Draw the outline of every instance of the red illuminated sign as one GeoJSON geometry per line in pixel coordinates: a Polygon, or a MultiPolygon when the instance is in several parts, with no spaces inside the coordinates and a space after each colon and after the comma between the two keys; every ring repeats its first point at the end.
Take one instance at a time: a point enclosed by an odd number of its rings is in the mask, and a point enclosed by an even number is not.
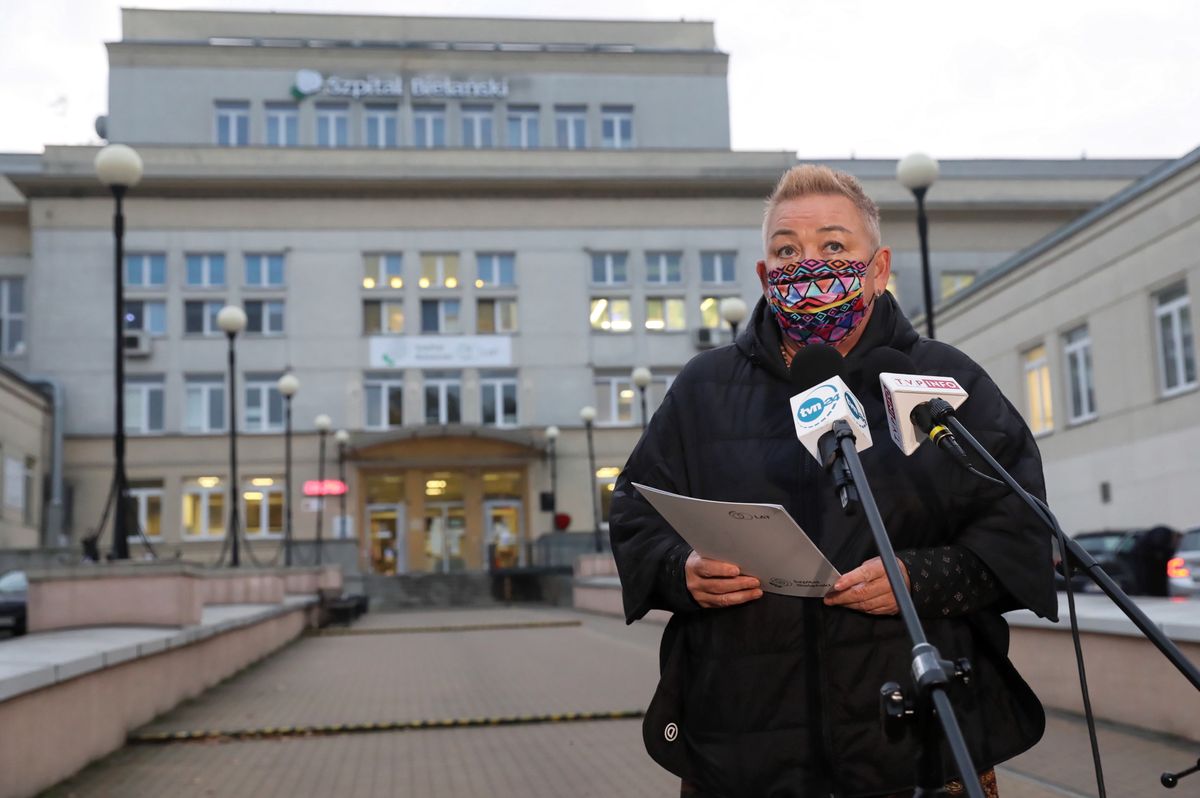
{"type": "Polygon", "coordinates": [[[347,493],[347,487],[345,483],[339,480],[333,479],[322,480],[309,480],[305,481],[303,488],[305,496],[311,497],[330,496],[339,496],[347,493]]]}

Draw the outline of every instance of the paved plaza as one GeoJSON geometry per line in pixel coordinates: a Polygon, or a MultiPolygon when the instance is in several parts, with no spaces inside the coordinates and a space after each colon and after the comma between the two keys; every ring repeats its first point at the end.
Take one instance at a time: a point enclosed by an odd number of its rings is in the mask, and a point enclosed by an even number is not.
{"type": "MultiPolygon", "coordinates": [[[[149,740],[164,733],[234,732],[263,735],[259,738],[218,736],[200,741],[130,744],[45,794],[52,798],[138,798],[231,796],[373,798],[377,796],[448,797],[677,796],[679,782],[647,758],[637,718],[490,725],[500,720],[587,713],[589,717],[634,713],[646,707],[656,682],[659,626],[647,623],[627,627],[617,619],[562,610],[502,608],[365,615],[348,633],[310,635],[136,732],[149,740]],[[411,725],[418,721],[442,727],[346,734],[330,727],[370,724],[411,725]]],[[[1044,742],[998,771],[1003,798],[1054,798],[1096,795],[1084,725],[1076,718],[1052,714],[1044,742]]],[[[1100,732],[1109,794],[1126,798],[1192,793],[1194,782],[1171,794],[1157,785],[1160,771],[1185,767],[1200,755],[1200,746],[1105,725],[1100,732]]],[[[1065,663],[1065,679],[1073,676],[1072,663],[1065,663]]]]}

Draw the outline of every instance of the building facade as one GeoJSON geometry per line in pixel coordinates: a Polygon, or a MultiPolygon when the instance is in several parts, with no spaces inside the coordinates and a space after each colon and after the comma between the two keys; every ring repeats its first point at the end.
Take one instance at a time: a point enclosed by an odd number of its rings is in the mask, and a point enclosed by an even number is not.
{"type": "MultiPolygon", "coordinates": [[[[726,64],[709,23],[454,19],[124,10],[124,39],[110,44],[110,109],[102,125],[109,140],[137,147],[146,175],[126,201],[127,428],[131,477],[139,522],[160,553],[212,559],[226,545],[230,501],[236,499],[254,557],[276,558],[284,529],[284,403],[276,381],[290,371],[302,384],[295,398],[294,535],[313,538],[318,518],[302,484],[339,471],[332,438],[323,472],[313,418],[322,412],[347,431],[345,509],[326,499],[321,535],[357,537],[364,567],[381,573],[482,568],[491,543],[512,537],[528,543],[552,525],[538,498],[552,486],[575,531],[591,531],[642,424],[641,398],[629,375],[636,365],[652,369],[645,411],[650,414],[683,364],[698,351],[730,339],[717,307],[725,296],[756,300],[762,202],[795,154],[730,151],[726,64]],[[215,315],[227,303],[245,308],[249,326],[238,338],[234,417],[239,437],[239,485],[229,486],[227,346],[215,315]],[[579,413],[595,406],[594,464],[579,413]],[[544,431],[552,425],[563,432],[552,449],[544,431]]],[[[4,340],[2,361],[19,371],[53,376],[65,390],[66,476],[73,497],[62,532],[73,541],[93,530],[101,515],[112,465],[112,200],[93,176],[93,147],[50,147],[40,156],[0,156],[0,176],[18,203],[0,218],[0,279],[19,282],[28,308],[20,345],[4,340]]],[[[949,161],[929,197],[935,286],[948,296],[1025,246],[1094,207],[1157,164],[1145,161],[1011,162],[949,161]]],[[[920,271],[912,199],[894,180],[895,161],[829,162],[858,175],[883,208],[883,239],[895,249],[896,292],[906,309],[920,308],[920,271]]]]}
{"type": "Polygon", "coordinates": [[[1200,287],[1200,149],[1158,169],[1081,218],[1007,262],[949,303],[939,316],[939,333],[979,361],[1024,414],[1043,452],[1050,502],[1067,532],[1172,525],[1180,530],[1200,526],[1200,504],[1192,494],[1200,477],[1200,396],[1192,299],[1200,287]]]}

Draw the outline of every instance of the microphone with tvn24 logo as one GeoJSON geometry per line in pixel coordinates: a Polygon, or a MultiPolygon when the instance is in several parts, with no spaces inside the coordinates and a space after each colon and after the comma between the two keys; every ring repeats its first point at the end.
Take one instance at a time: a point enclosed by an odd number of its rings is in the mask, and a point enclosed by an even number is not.
{"type": "Polygon", "coordinates": [[[859,497],[848,466],[838,453],[838,436],[834,430],[835,422],[843,422],[851,430],[857,452],[873,445],[864,410],[843,379],[844,360],[836,350],[826,345],[815,344],[803,347],[793,358],[790,370],[791,381],[800,392],[790,399],[793,421],[798,439],[826,470],[831,472],[843,511],[848,515],[854,514],[859,497]]]}

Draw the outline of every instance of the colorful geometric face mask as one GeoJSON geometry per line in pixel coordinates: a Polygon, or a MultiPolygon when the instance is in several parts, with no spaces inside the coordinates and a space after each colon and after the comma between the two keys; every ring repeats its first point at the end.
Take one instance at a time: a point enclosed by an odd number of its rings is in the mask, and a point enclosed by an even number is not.
{"type": "Polygon", "coordinates": [[[836,344],[856,329],[866,316],[869,306],[863,287],[863,282],[869,263],[847,260],[830,260],[805,259],[773,269],[767,273],[767,300],[783,333],[794,342],[802,346],[812,343],[836,344]]]}

